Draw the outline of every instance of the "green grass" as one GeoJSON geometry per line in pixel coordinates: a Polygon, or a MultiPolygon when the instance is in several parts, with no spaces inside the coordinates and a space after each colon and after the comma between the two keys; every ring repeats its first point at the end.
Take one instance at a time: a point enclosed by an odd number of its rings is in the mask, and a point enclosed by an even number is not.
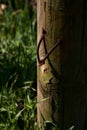
{"type": "MultiPolygon", "coordinates": [[[[9,1],[8,7],[4,10],[2,15],[0,15],[0,130],[37,130],[36,115],[36,84],[34,83],[36,80],[36,20],[34,14],[35,13],[30,14],[31,12],[29,11],[31,11],[26,1],[24,4],[24,8],[18,8],[14,11],[12,7],[10,2],[9,1]]],[[[20,7],[20,3],[16,5],[20,7]]]]}
{"type": "Polygon", "coordinates": [[[12,79],[15,77],[15,78],[12,83],[9,89],[8,86],[9,82],[7,82],[7,83],[3,88],[3,89],[0,93],[0,129],[3,130],[21,130],[19,129],[24,130],[37,130],[36,115],[36,99],[35,94],[36,90],[33,88],[32,83],[33,82],[24,82],[22,85],[22,87],[14,90],[13,88],[17,80],[17,77],[15,73],[14,75],[9,78],[12,79]]]}
{"type": "Polygon", "coordinates": [[[30,13],[29,6],[28,8],[27,3],[25,3],[25,5],[23,9],[20,9],[13,11],[11,7],[9,5],[8,8],[3,11],[3,15],[0,16],[0,86],[3,86],[3,83],[5,86],[5,84],[8,80],[11,74],[17,73],[19,75],[18,82],[20,85],[20,81],[35,80],[36,78],[36,27],[35,29],[36,21],[33,13],[31,18],[29,14],[30,13]]]}

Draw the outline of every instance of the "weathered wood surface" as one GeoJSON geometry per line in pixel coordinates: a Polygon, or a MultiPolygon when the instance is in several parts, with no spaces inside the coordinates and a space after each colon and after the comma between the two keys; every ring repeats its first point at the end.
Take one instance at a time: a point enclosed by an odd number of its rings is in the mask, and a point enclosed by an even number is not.
{"type": "MultiPolygon", "coordinates": [[[[42,100],[44,98],[48,98],[48,99],[39,103],[38,104],[37,110],[38,118],[38,124],[42,123],[43,118],[46,120],[48,120],[59,123],[62,129],[65,130],[69,128],[70,126],[75,125],[75,130],[84,130],[84,125],[86,130],[87,129],[85,123],[86,118],[87,100],[87,35],[86,37],[87,31],[87,4],[86,0],[53,0],[38,0],[37,5],[37,42],[38,43],[42,33],[42,28],[44,28],[45,29],[47,33],[46,38],[46,45],[47,51],[50,49],[57,40],[59,38],[63,40],[63,45],[60,46],[56,48],[44,65],[38,67],[37,72],[38,81],[37,88],[37,93],[38,101],[42,100]]],[[[45,50],[43,45],[41,45],[40,50],[40,56],[44,58],[45,52],[45,50]]]]}

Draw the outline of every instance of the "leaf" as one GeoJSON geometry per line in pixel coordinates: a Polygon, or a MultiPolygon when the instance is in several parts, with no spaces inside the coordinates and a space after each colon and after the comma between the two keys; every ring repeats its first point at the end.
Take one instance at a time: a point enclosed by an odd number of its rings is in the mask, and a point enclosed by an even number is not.
{"type": "Polygon", "coordinates": [[[4,108],[0,108],[1,113],[2,112],[6,111],[8,110],[4,108]]]}
{"type": "Polygon", "coordinates": [[[24,110],[26,108],[24,108],[20,111],[19,112],[16,116],[15,119],[16,121],[24,110]]]}
{"type": "Polygon", "coordinates": [[[39,103],[43,102],[49,99],[49,97],[47,98],[41,99],[41,100],[36,103],[39,103]]]}
{"type": "Polygon", "coordinates": [[[74,126],[75,125],[71,126],[68,130],[72,130],[76,127],[74,126]]]}
{"type": "Polygon", "coordinates": [[[5,127],[5,124],[4,123],[0,123],[0,127],[5,127]]]}
{"type": "Polygon", "coordinates": [[[25,86],[27,84],[31,84],[35,81],[28,81],[24,82],[25,86]]]}

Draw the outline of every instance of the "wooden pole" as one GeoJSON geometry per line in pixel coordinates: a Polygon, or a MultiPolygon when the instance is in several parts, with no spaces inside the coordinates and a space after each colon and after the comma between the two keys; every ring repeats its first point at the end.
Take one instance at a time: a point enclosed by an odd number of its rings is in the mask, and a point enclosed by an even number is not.
{"type": "MultiPolygon", "coordinates": [[[[87,1],[85,0],[73,0],[75,1],[69,0],[38,0],[37,5],[37,43],[39,43],[39,41],[42,35],[42,30],[44,29],[46,31],[45,40],[46,45],[44,47],[44,42],[42,42],[39,51],[40,58],[43,59],[45,55],[55,43],[60,38],[63,42],[63,44],[57,47],[45,61],[45,65],[44,63],[43,65],[44,61],[41,66],[37,67],[37,99],[39,103],[38,102],[37,109],[37,114],[38,126],[43,125],[45,121],[53,122],[53,123],[58,125],[60,128],[60,130],[66,130],[73,125],[75,126],[75,130],[83,130],[87,128],[87,116],[86,118],[87,112],[87,35],[86,37],[87,29],[87,1]]],[[[50,127],[49,123],[41,129],[49,128],[48,129],[52,128],[52,124],[50,127]]]]}

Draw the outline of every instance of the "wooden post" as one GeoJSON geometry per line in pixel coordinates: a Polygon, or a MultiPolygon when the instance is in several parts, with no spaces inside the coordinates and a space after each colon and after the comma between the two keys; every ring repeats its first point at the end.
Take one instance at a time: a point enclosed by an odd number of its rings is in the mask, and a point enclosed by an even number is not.
{"type": "MultiPolygon", "coordinates": [[[[38,126],[43,125],[44,121],[48,121],[52,122],[60,127],[60,130],[66,130],[73,125],[75,126],[75,130],[83,130],[87,128],[87,121],[86,123],[87,117],[86,118],[87,112],[87,35],[86,37],[87,29],[87,1],[85,0],[73,0],[75,1],[69,0],[38,0],[37,3],[37,43],[39,43],[39,41],[42,35],[42,32],[43,28],[46,32],[45,37],[46,42],[46,46],[44,46],[44,43],[41,44],[39,52],[41,58],[43,59],[45,55],[50,49],[56,43],[57,39],[61,39],[63,42],[63,44],[58,46],[51,54],[45,62],[46,63],[42,65],[38,67],[37,68],[37,99],[39,103],[38,102],[37,109],[37,114],[38,126]]],[[[44,130],[45,128],[50,129],[50,127],[49,122],[46,126],[41,129],[44,130]]],[[[51,128],[52,130],[52,126],[51,124],[51,128]]]]}
{"type": "MultiPolygon", "coordinates": [[[[46,124],[46,128],[50,129],[51,126],[49,126],[53,124],[49,123],[51,122],[61,127],[62,127],[63,121],[63,110],[62,91],[62,87],[60,83],[61,78],[61,74],[60,51],[61,50],[60,47],[62,45],[59,45],[50,55],[48,59],[45,60],[45,64],[42,65],[37,68],[37,87],[37,93],[38,103],[39,101],[37,108],[37,115],[38,123],[39,127],[46,121],[50,122],[46,124]]],[[[37,32],[38,34],[37,39],[37,43],[39,43],[39,41],[42,35],[42,32],[43,28],[46,32],[45,37],[45,43],[46,45],[44,47],[44,43],[41,43],[40,49],[39,50],[40,58],[42,58],[43,59],[46,54],[46,52],[50,52],[49,51],[54,45],[58,39],[61,39],[62,41],[62,25],[63,27],[62,21],[62,17],[63,13],[60,8],[59,10],[60,3],[62,8],[63,5],[57,0],[53,1],[54,0],[38,0],[37,5],[37,32]]],[[[43,128],[44,130],[45,128],[45,127],[43,128]]]]}

